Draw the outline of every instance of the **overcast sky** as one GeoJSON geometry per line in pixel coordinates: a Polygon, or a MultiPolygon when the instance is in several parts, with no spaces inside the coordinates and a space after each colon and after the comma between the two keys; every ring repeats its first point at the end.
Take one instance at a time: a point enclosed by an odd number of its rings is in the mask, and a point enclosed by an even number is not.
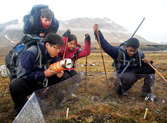
{"type": "Polygon", "coordinates": [[[133,33],[137,27],[145,16],[145,20],[140,28],[137,33],[139,35],[150,41],[163,42],[167,42],[167,0],[81,0],[27,0],[3,0],[3,2],[1,2],[0,13],[1,11],[0,18],[0,23],[3,23],[9,21],[13,19],[22,19],[24,15],[28,13],[31,9],[33,5],[38,4],[48,4],[50,8],[54,13],[56,18],[59,20],[66,20],[74,18],[79,18],[88,17],[95,18],[97,17],[102,18],[107,17],[109,18],[118,24],[123,26],[128,29],[133,33]]]}

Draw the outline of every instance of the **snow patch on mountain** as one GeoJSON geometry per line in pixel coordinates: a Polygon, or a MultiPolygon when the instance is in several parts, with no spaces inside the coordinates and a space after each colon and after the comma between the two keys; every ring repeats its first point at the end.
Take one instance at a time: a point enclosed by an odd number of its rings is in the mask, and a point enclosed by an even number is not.
{"type": "Polygon", "coordinates": [[[12,41],[7,35],[5,35],[6,39],[12,43],[17,43],[13,41],[12,41]]]}

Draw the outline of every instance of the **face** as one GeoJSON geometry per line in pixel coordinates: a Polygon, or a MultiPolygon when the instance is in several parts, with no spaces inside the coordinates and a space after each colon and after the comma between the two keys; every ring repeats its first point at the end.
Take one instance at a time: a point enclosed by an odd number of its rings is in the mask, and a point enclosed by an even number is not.
{"type": "Polygon", "coordinates": [[[55,58],[54,57],[58,55],[56,54],[58,54],[60,50],[60,46],[59,45],[55,45],[47,43],[45,45],[48,52],[51,58],[55,58]]]}
{"type": "Polygon", "coordinates": [[[127,54],[131,57],[134,56],[134,55],[137,51],[138,50],[132,47],[129,47],[125,46],[126,50],[127,50],[127,54]]]}
{"type": "Polygon", "coordinates": [[[43,17],[44,18],[41,17],[42,22],[46,25],[51,25],[52,19],[50,19],[43,17]]]}
{"type": "Polygon", "coordinates": [[[67,45],[70,50],[74,50],[76,48],[76,44],[75,40],[68,42],[67,45]]]}

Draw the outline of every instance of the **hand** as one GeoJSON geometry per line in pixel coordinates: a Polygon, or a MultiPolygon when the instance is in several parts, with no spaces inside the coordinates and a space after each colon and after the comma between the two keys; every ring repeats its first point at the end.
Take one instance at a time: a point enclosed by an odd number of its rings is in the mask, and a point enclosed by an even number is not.
{"type": "Polygon", "coordinates": [[[151,63],[151,62],[148,58],[144,58],[142,59],[144,63],[151,63]]]}
{"type": "Polygon", "coordinates": [[[50,77],[56,74],[57,74],[57,72],[52,70],[49,68],[44,71],[45,77],[50,77]]]}
{"type": "Polygon", "coordinates": [[[63,35],[63,37],[69,37],[71,33],[70,29],[68,29],[63,35]]]}
{"type": "Polygon", "coordinates": [[[93,27],[94,33],[96,33],[99,29],[98,24],[95,24],[93,27]]]}
{"type": "Polygon", "coordinates": [[[85,42],[88,41],[89,41],[90,43],[91,39],[89,34],[85,34],[85,42]]]}
{"type": "Polygon", "coordinates": [[[39,37],[44,37],[45,34],[43,33],[38,34],[41,36],[39,37]]]}
{"type": "Polygon", "coordinates": [[[63,76],[64,72],[62,70],[61,72],[57,72],[57,77],[60,78],[63,76]]]}

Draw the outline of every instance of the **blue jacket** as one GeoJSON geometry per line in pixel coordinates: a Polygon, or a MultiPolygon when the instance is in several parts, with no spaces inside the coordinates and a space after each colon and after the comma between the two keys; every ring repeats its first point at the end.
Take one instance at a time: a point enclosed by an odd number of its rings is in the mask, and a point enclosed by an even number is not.
{"type": "Polygon", "coordinates": [[[40,43],[39,46],[41,51],[42,61],[41,60],[42,64],[42,68],[39,67],[40,57],[37,61],[37,63],[35,63],[37,57],[38,51],[37,46],[34,45],[30,47],[25,51],[24,51],[19,59],[19,63],[17,64],[19,64],[17,68],[17,78],[21,78],[31,81],[41,82],[43,81],[45,77],[44,72],[45,68],[44,67],[45,65],[48,66],[53,63],[57,62],[58,61],[57,56],[53,58],[51,58],[49,54],[44,45],[45,44],[40,43]]]}
{"type": "MultiPolygon", "coordinates": [[[[126,49],[124,50],[120,48],[120,46],[117,47],[113,46],[106,41],[102,34],[100,30],[99,31],[99,35],[101,46],[104,51],[105,52],[110,56],[112,57],[114,61],[116,61],[118,57],[119,53],[119,49],[120,50],[125,53],[125,56],[127,61],[133,59],[133,58],[136,59],[137,54],[138,56],[139,51],[136,52],[133,57],[129,57],[129,55],[127,53],[126,49]]],[[[134,66],[130,64],[128,68],[127,67],[126,72],[135,70],[135,69],[139,67],[140,66],[134,66]]],[[[122,72],[124,68],[126,65],[121,64],[120,71],[119,69],[118,73],[122,72]]],[[[143,52],[142,51],[141,58],[142,59],[145,57],[145,56],[143,52]]],[[[141,60],[142,65],[146,65],[146,64],[141,60]]],[[[96,39],[98,39],[97,36],[97,34],[95,34],[96,39]]]]}
{"type": "Polygon", "coordinates": [[[30,16],[30,17],[25,23],[23,28],[23,32],[26,34],[36,35],[37,36],[41,36],[38,34],[42,33],[46,33],[45,34],[44,38],[48,33],[52,32],[56,33],[57,32],[59,27],[59,23],[57,19],[53,17],[52,22],[48,29],[45,29],[42,24],[41,22],[40,15],[41,17],[41,13],[39,10],[39,12],[32,16],[30,16]]]}

